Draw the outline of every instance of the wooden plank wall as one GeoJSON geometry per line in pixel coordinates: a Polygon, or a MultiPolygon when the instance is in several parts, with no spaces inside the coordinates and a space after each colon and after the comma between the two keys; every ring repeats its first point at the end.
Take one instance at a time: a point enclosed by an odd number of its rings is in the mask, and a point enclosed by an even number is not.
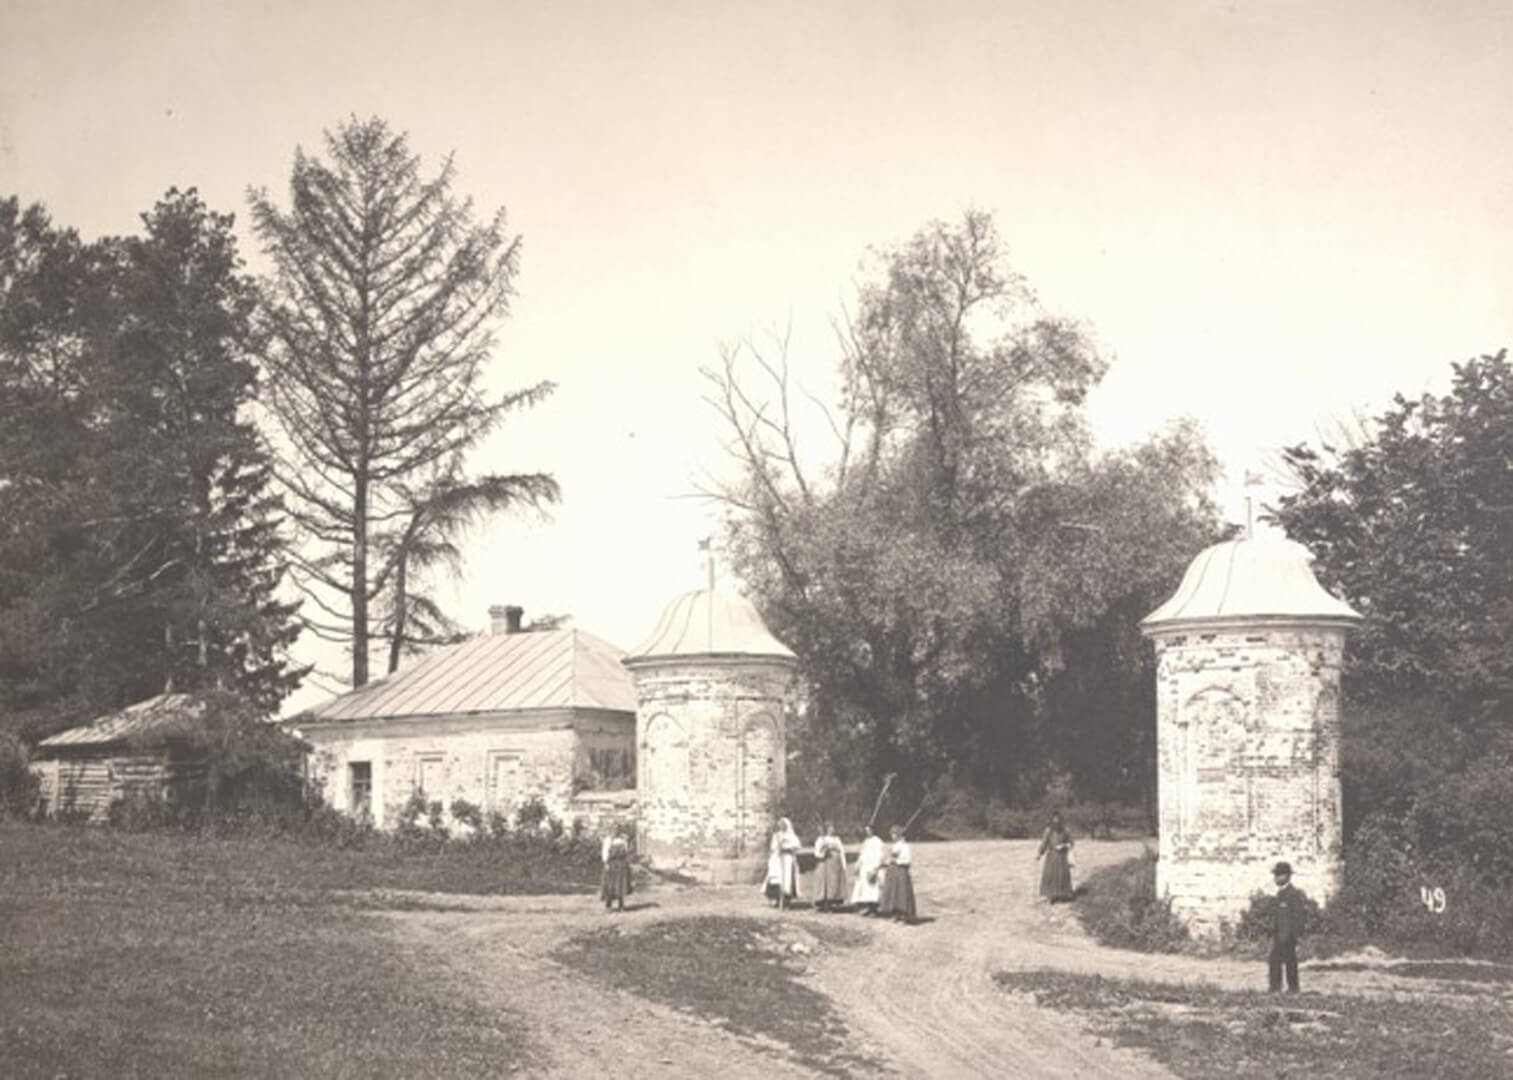
{"type": "Polygon", "coordinates": [[[116,799],[136,795],[161,796],[173,780],[203,774],[204,765],[168,762],[164,753],[159,751],[114,751],[68,757],[45,763],[40,772],[43,785],[42,796],[49,812],[55,815],[86,815],[90,821],[101,822],[106,820],[110,806],[116,799]]]}

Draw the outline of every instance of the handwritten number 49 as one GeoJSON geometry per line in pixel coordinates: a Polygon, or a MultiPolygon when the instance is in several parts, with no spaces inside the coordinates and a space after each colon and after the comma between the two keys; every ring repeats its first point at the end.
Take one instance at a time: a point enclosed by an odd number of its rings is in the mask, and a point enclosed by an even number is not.
{"type": "Polygon", "coordinates": [[[1444,889],[1439,887],[1422,886],[1420,891],[1422,902],[1429,911],[1435,914],[1442,914],[1446,909],[1446,895],[1444,889]]]}

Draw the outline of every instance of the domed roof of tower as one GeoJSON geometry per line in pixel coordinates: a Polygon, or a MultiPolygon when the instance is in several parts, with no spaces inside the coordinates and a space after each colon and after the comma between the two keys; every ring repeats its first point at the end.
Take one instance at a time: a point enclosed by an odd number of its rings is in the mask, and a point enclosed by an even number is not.
{"type": "Polygon", "coordinates": [[[742,596],[710,590],[696,590],[679,595],[666,608],[652,633],[626,656],[627,662],[656,657],[683,656],[747,656],[795,659],[795,654],[771,634],[753,604],[742,596]]]}
{"type": "Polygon", "coordinates": [[[1146,634],[1228,622],[1296,622],[1351,625],[1362,618],[1351,606],[1328,593],[1318,582],[1311,569],[1312,555],[1303,545],[1281,537],[1264,537],[1234,539],[1208,547],[1192,561],[1175,593],[1140,623],[1146,634]]]}

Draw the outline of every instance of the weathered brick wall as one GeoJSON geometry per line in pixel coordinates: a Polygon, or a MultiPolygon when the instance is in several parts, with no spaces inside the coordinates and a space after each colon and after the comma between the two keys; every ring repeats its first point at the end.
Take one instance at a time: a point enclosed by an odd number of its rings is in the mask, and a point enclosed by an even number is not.
{"type": "Polygon", "coordinates": [[[1338,890],[1340,869],[1339,678],[1345,632],[1337,627],[1229,628],[1212,632],[1163,635],[1156,639],[1157,658],[1160,856],[1157,887],[1197,932],[1214,932],[1246,907],[1253,892],[1273,889],[1270,867],[1280,859],[1293,864],[1296,885],[1323,904],[1338,890]]]}
{"type": "Polygon", "coordinates": [[[765,859],[767,841],[786,788],[786,711],[792,696],[792,664],[779,659],[703,657],[638,663],[632,667],[638,694],[637,737],[639,849],[655,861],[715,880],[742,873],[741,866],[765,859]],[[735,869],[714,867],[721,862],[738,864],[735,869]]]}
{"type": "Polygon", "coordinates": [[[528,798],[539,796],[553,814],[568,822],[573,815],[575,769],[586,757],[581,741],[633,748],[633,721],[626,715],[575,715],[565,710],[477,717],[436,717],[397,721],[312,724],[301,728],[301,734],[313,747],[310,766],[330,804],[345,811],[352,808],[351,763],[368,762],[372,780],[371,814],[381,827],[394,827],[409,797],[425,782],[427,800],[438,799],[446,806],[459,797],[486,810],[512,814],[528,798]]]}
{"type": "Polygon", "coordinates": [[[637,816],[637,793],[633,788],[620,790],[581,791],[572,799],[569,809],[570,817],[563,820],[570,822],[579,821],[588,834],[602,837],[618,825],[627,824],[634,827],[637,816]]]}

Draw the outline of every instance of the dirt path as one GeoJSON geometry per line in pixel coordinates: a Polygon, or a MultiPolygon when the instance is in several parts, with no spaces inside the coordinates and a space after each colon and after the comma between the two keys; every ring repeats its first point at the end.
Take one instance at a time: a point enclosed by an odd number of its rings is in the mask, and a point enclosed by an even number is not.
{"type": "MultiPolygon", "coordinates": [[[[1043,968],[1118,976],[1207,982],[1235,989],[1264,986],[1264,972],[1254,964],[1180,956],[1153,956],[1102,949],[1087,937],[1067,907],[1031,903],[1035,845],[1029,842],[982,841],[915,846],[916,884],[923,923],[913,926],[798,909],[781,916],[794,925],[841,920],[871,937],[867,946],[822,950],[811,967],[809,983],[833,1000],[862,1049],[905,1077],[1153,1078],[1171,1075],[1152,1062],[1087,1034],[1066,1017],[999,992],[991,978],[999,970],[1043,968]]],[[[459,979],[487,1001],[522,1015],[542,1048],[528,1075],[566,1078],[610,1074],[631,1077],[778,1077],[815,1075],[706,1021],[596,983],[550,960],[551,950],[581,931],[603,927],[608,917],[590,897],[432,898],[460,910],[393,912],[389,916],[402,936],[439,954],[459,979]]],[[[633,933],[659,920],[703,914],[777,918],[752,889],[703,889],[661,885],[637,894],[637,909],[612,918],[624,933],[633,933]]],[[[1138,854],[1139,842],[1082,843],[1077,854],[1079,875],[1138,854]]],[[[1362,976],[1308,971],[1303,975],[1312,989],[1364,989],[1362,976]]]]}

